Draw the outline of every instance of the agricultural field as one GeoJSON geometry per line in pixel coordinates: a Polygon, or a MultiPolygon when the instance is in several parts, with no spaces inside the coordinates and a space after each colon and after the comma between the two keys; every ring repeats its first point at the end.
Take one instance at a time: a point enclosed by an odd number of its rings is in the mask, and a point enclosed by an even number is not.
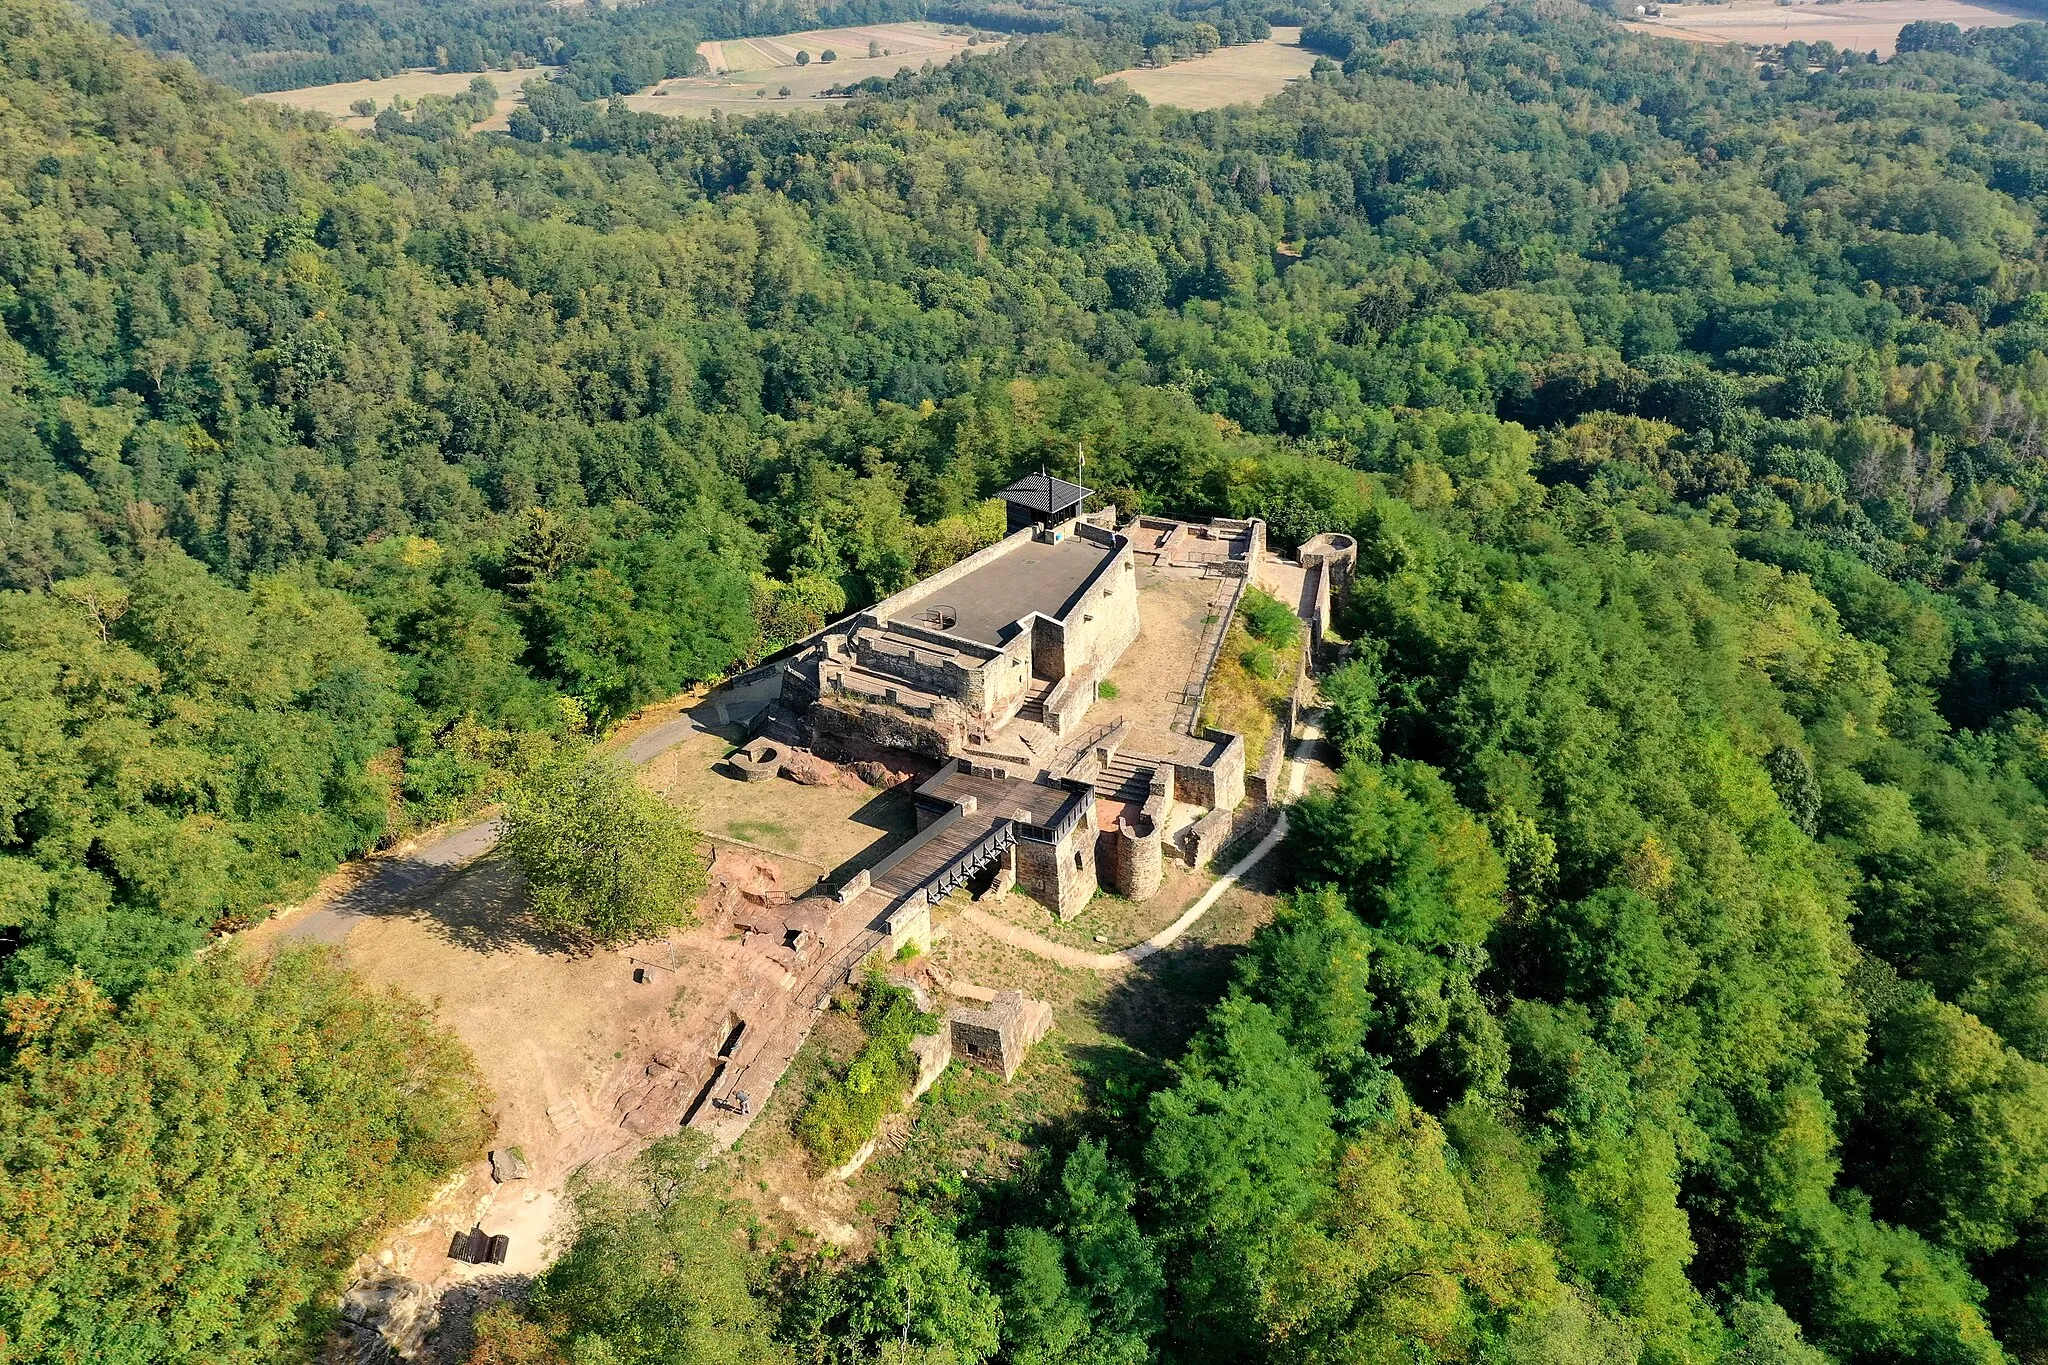
{"type": "Polygon", "coordinates": [[[1908,23],[1919,21],[1954,23],[1963,29],[2010,26],[2041,17],[2015,6],[1980,3],[1975,0],[1863,0],[1857,3],[1772,3],[1767,0],[1742,0],[1726,5],[1663,5],[1661,16],[1626,23],[1629,30],[1703,44],[1738,43],[1757,46],[1775,46],[1794,41],[1833,43],[1837,48],[1861,52],[1875,51],[1885,60],[1894,55],[1899,30],[1908,23]]]}
{"type": "Polygon", "coordinates": [[[1234,104],[1260,102],[1307,73],[1318,55],[1299,45],[1300,28],[1274,27],[1271,40],[1219,49],[1207,55],[1157,68],[1132,68],[1110,74],[1104,81],[1120,80],[1151,102],[1193,110],[1206,110],[1234,104]]]}
{"type": "Polygon", "coordinates": [[[768,105],[786,104],[779,91],[787,86],[790,100],[814,98],[828,89],[876,76],[892,76],[904,68],[918,69],[928,62],[942,64],[963,51],[989,52],[1001,48],[1000,40],[977,39],[970,50],[970,32],[917,21],[808,31],[736,41],[702,43],[698,50],[712,70],[708,76],[667,80],[626,100],[635,110],[685,117],[708,117],[714,108],[737,113],[762,112],[768,105]],[[807,52],[811,59],[805,66],[795,64],[798,52],[807,52]],[[833,63],[819,60],[827,49],[839,54],[833,63]],[[868,57],[871,42],[888,55],[868,57]]]}
{"type": "Polygon", "coordinates": [[[907,22],[805,31],[725,42],[706,41],[697,48],[713,75],[771,71],[786,67],[794,68],[799,51],[808,52],[814,61],[827,49],[836,51],[842,59],[866,58],[872,42],[894,58],[913,58],[916,66],[926,59],[943,60],[966,46],[967,32],[949,32],[938,24],[907,22]]]}
{"type": "MultiPolygon", "coordinates": [[[[369,130],[372,120],[351,114],[351,106],[360,99],[373,100],[379,110],[387,108],[395,97],[413,101],[424,95],[454,96],[467,90],[476,73],[442,73],[421,68],[384,79],[339,83],[249,96],[249,102],[265,102],[331,115],[341,127],[369,130]]],[[[502,131],[510,112],[520,101],[520,92],[526,81],[544,78],[538,69],[485,72],[500,92],[492,117],[476,126],[482,131],[502,131]]]]}

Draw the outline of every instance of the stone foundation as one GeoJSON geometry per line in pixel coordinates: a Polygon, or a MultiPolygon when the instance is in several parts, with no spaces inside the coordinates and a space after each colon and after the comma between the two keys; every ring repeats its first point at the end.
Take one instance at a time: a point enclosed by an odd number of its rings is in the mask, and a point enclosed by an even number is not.
{"type": "Polygon", "coordinates": [[[836,697],[821,700],[810,709],[808,720],[814,750],[831,759],[857,755],[871,748],[905,751],[942,762],[967,743],[967,717],[959,708],[940,705],[928,719],[886,706],[860,704],[836,697]]]}

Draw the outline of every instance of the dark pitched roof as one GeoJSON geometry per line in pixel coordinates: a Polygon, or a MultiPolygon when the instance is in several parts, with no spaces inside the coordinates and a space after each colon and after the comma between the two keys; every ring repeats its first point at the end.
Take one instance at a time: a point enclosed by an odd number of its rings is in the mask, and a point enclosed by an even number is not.
{"type": "Polygon", "coordinates": [[[997,494],[1000,498],[1033,511],[1048,514],[1073,508],[1094,492],[1082,486],[1041,472],[1026,476],[997,494]]]}

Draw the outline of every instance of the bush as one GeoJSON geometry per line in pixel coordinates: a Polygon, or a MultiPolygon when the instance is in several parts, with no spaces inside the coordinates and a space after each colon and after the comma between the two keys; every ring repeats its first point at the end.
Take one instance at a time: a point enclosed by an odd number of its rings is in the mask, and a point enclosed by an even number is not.
{"type": "Polygon", "coordinates": [[[1263,681],[1269,681],[1277,677],[1278,667],[1277,655],[1271,648],[1261,645],[1257,645],[1245,651],[1240,658],[1241,665],[1251,677],[1263,681]]]}
{"type": "Polygon", "coordinates": [[[1320,688],[1325,705],[1324,728],[1329,738],[1344,757],[1375,761],[1381,757],[1379,737],[1386,716],[1380,693],[1380,675],[1376,664],[1365,659],[1355,659],[1334,670],[1323,679],[1320,688]]]}
{"type": "Polygon", "coordinates": [[[1119,689],[1111,682],[1104,680],[1098,683],[1097,689],[1098,697],[1104,700],[1115,700],[1119,695],[1119,689]]]}
{"type": "Polygon", "coordinates": [[[910,1046],[912,1039],[937,1032],[940,1020],[919,1010],[908,991],[889,984],[878,976],[870,976],[863,986],[857,1014],[869,1041],[841,1074],[819,1084],[792,1125],[800,1142],[823,1166],[834,1167],[845,1163],[878,1131],[881,1121],[898,1108],[915,1080],[918,1065],[910,1046]]]}
{"type": "Polygon", "coordinates": [[[1264,591],[1248,587],[1240,604],[1240,611],[1244,617],[1247,630],[1255,639],[1278,648],[1286,648],[1294,642],[1301,625],[1300,619],[1292,610],[1264,591]]]}

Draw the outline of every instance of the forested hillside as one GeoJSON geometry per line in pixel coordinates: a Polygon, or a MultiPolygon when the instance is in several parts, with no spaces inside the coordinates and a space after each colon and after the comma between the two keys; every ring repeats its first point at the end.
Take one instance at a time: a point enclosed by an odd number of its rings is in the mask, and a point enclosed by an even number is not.
{"type": "Polygon", "coordinates": [[[631,4],[551,3],[547,0],[284,0],[180,0],[84,0],[91,14],[164,57],[189,59],[201,72],[245,91],[264,92],[390,76],[411,67],[460,72],[525,69],[546,62],[587,99],[637,91],[665,78],[702,73],[700,41],[922,18],[1019,33],[1073,32],[1134,61],[1142,50],[1162,60],[1267,36],[1267,18],[1240,0],[1035,0],[1031,3],[928,3],[924,0],[854,0],[821,6],[777,0],[648,0],[631,4]]]}
{"type": "MultiPolygon", "coordinates": [[[[237,980],[183,969],[192,947],[292,896],[340,858],[481,799],[551,746],[760,655],[993,536],[984,499],[1023,470],[1074,466],[1124,509],[1263,516],[1280,548],[1327,528],[1359,535],[1363,560],[1345,622],[1357,655],[1327,686],[1344,780],[1296,810],[1288,857],[1298,886],[1189,1050],[1139,1092],[1115,1087],[1011,1181],[916,1190],[872,1257],[846,1267],[755,1261],[729,1211],[657,1162],[620,1189],[586,1191],[585,1238],[479,1360],[1122,1361],[1983,1362],[2048,1359],[2048,670],[2048,298],[2039,238],[2048,179],[2048,27],[1948,36],[1882,64],[1816,47],[1775,62],[1635,38],[1571,4],[1495,7],[1458,20],[1349,12],[1306,16],[1329,64],[1266,106],[1187,115],[1097,85],[1103,51],[1057,34],[892,84],[826,114],[688,123],[548,98],[542,139],[344,132],[235,99],[43,2],[0,0],[0,478],[0,969],[13,996],[4,1103],[48,1125],[0,1124],[0,1357],[117,1358],[29,1291],[52,1273],[24,1251],[51,1236],[63,1134],[168,1103],[137,1087],[99,1104],[100,1048],[170,1015],[160,1066],[261,1009],[237,980]],[[55,1055],[74,1059],[82,1101],[52,1091],[55,1055]]],[[[393,1139],[411,1158],[347,1209],[357,1231],[469,1140],[461,1131],[393,1139]]],[[[312,1252],[239,1340],[271,1344],[333,1263],[312,1252]]],[[[136,1327],[135,1360],[231,1355],[136,1327]]],[[[346,992],[304,1005],[285,979],[276,1010],[346,1015],[346,992]]],[[[114,1253],[81,1245],[65,1282],[88,1286],[114,1253]]],[[[121,1311],[160,1324],[168,1298],[134,1293],[121,1311]]],[[[164,1140],[189,1173],[216,1159],[164,1140]]]]}

